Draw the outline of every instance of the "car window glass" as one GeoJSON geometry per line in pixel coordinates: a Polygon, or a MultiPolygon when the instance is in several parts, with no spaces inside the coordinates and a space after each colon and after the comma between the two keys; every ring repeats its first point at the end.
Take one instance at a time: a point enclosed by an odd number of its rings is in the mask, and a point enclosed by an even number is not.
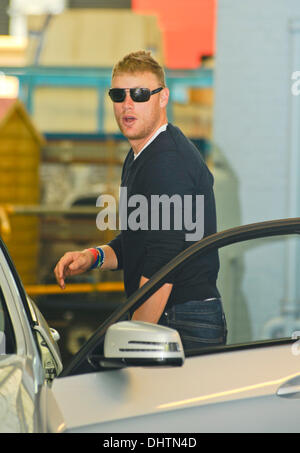
{"type": "MultiPolygon", "coordinates": [[[[296,234],[275,235],[285,226],[291,231],[295,231],[297,224],[291,225],[287,222],[276,225],[269,225],[266,221],[265,232],[268,237],[256,239],[243,240],[238,238],[261,236],[265,233],[263,228],[238,228],[235,233],[225,235],[221,233],[215,237],[215,244],[233,243],[225,246],[211,244],[211,238],[204,239],[205,243],[199,243],[200,250],[192,246],[191,255],[185,254],[183,261],[173,259],[178,263],[173,263],[171,269],[185,265],[191,257],[207,253],[217,247],[220,257],[220,268],[217,285],[220,292],[227,321],[228,333],[226,346],[199,346],[199,349],[183,351],[187,357],[209,352],[213,353],[238,347],[253,347],[278,344],[295,341],[300,335],[300,326],[299,322],[300,314],[300,281],[298,277],[300,269],[300,236],[296,234]]],[[[86,359],[92,356],[103,356],[102,346],[106,329],[113,323],[120,321],[121,317],[140,299],[148,298],[155,289],[160,277],[165,279],[166,273],[171,268],[168,264],[150,284],[151,290],[145,291],[143,286],[137,294],[132,296],[98,328],[95,333],[76,355],[74,359],[64,371],[61,376],[66,376],[91,371],[86,359]]]]}
{"type": "Polygon", "coordinates": [[[295,235],[287,235],[246,241],[230,245],[219,249],[220,263],[220,270],[218,280],[218,287],[221,294],[226,315],[228,330],[227,344],[234,344],[245,343],[269,339],[287,338],[295,338],[296,333],[300,334],[300,313],[299,280],[300,262],[299,258],[300,244],[300,238],[295,235]]]}
{"type": "Polygon", "coordinates": [[[16,346],[15,337],[11,321],[9,316],[4,296],[2,291],[0,287],[0,354],[12,354],[16,352],[16,346]]]}

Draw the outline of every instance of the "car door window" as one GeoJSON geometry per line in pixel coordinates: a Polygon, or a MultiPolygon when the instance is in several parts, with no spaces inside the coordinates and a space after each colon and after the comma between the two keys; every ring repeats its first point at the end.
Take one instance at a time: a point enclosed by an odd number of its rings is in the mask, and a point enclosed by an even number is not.
{"type": "Polygon", "coordinates": [[[277,344],[293,343],[300,334],[298,302],[300,298],[298,278],[300,267],[299,261],[300,251],[299,237],[300,229],[300,220],[296,218],[262,222],[233,228],[207,237],[189,247],[160,269],[150,280],[131,296],[101,324],[94,334],[78,352],[70,364],[66,367],[61,376],[77,374],[88,367],[90,357],[101,350],[106,332],[109,326],[121,320],[129,310],[134,311],[155,291],[170,272],[177,271],[191,259],[218,249],[220,257],[220,270],[217,283],[222,298],[228,326],[227,345],[200,349],[186,353],[186,357],[232,349],[271,346],[277,344]],[[280,323],[276,324],[279,317],[280,323]]]}
{"type": "Polygon", "coordinates": [[[11,321],[9,316],[4,297],[3,293],[0,287],[0,355],[7,354],[12,354],[16,352],[16,345],[15,336],[11,321]]]}
{"type": "Polygon", "coordinates": [[[218,287],[221,294],[226,315],[228,328],[227,344],[234,344],[247,343],[269,339],[292,338],[300,331],[300,321],[299,317],[300,309],[299,277],[300,265],[299,259],[300,239],[296,234],[257,239],[236,243],[219,249],[220,263],[220,268],[218,280],[218,287]]]}

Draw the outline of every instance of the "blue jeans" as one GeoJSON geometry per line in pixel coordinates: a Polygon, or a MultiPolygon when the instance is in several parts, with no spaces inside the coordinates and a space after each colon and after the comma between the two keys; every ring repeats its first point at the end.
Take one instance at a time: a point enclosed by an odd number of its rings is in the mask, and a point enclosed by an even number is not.
{"type": "Polygon", "coordinates": [[[185,352],[202,348],[226,344],[227,331],[226,322],[221,299],[216,298],[200,301],[190,301],[182,304],[178,304],[166,310],[159,320],[159,324],[175,329],[180,335],[183,346],[185,352]]]}

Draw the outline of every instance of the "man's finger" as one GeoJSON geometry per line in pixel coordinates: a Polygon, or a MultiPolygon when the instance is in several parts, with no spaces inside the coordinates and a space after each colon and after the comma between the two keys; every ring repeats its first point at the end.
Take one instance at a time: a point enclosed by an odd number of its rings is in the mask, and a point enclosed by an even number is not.
{"type": "Polygon", "coordinates": [[[61,270],[57,269],[55,273],[56,278],[57,282],[62,289],[66,288],[65,287],[65,283],[64,278],[65,276],[62,268],[61,270]]]}
{"type": "Polygon", "coordinates": [[[54,269],[54,274],[55,274],[58,285],[63,289],[65,288],[65,283],[64,279],[66,275],[66,271],[69,265],[68,262],[69,260],[66,261],[65,259],[61,259],[54,269]]]}
{"type": "Polygon", "coordinates": [[[58,275],[58,274],[56,271],[55,274],[56,280],[59,286],[63,289],[65,288],[65,284],[64,277],[63,275],[58,275]]]}
{"type": "Polygon", "coordinates": [[[75,275],[84,271],[86,266],[86,260],[84,256],[78,252],[71,252],[64,255],[57,264],[54,270],[54,273],[58,284],[63,290],[65,287],[65,280],[66,276],[70,276],[75,275]]]}
{"type": "Polygon", "coordinates": [[[65,289],[65,282],[63,278],[61,278],[58,282],[58,283],[61,288],[61,289],[65,289]]]}

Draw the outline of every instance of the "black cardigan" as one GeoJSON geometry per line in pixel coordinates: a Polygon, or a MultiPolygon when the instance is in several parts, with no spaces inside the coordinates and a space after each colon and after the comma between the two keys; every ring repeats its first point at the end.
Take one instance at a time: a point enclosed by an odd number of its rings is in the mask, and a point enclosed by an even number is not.
{"type": "MultiPolygon", "coordinates": [[[[167,130],[159,134],[141,153],[135,160],[132,148],[128,153],[123,166],[121,188],[127,188],[127,198],[121,202],[120,208],[127,210],[128,225],[121,232],[118,236],[109,243],[115,252],[118,260],[118,268],[124,270],[124,280],[126,295],[130,296],[139,286],[141,276],[149,278],[165,264],[183,250],[194,243],[186,240],[186,234],[192,232],[189,226],[187,231],[182,213],[182,227],[179,231],[174,223],[174,213],[171,202],[170,229],[164,230],[161,222],[157,230],[151,229],[151,195],[164,195],[170,197],[176,194],[183,200],[184,195],[192,195],[193,203],[193,221],[197,212],[195,203],[196,195],[204,195],[204,237],[216,232],[216,220],[215,203],[213,191],[213,177],[203,160],[197,148],[184,135],[178,128],[168,123],[167,130]],[[138,212],[142,205],[140,197],[131,199],[132,207],[128,207],[128,200],[134,195],[142,195],[148,203],[149,213],[144,210],[139,217],[138,212]],[[130,219],[136,221],[136,227],[132,226],[130,219]],[[149,229],[141,229],[147,224],[149,229]],[[141,228],[133,231],[140,224],[141,228]]],[[[199,300],[220,296],[216,286],[216,281],[219,268],[218,251],[214,251],[200,258],[195,257],[168,276],[164,281],[173,283],[173,288],[167,304],[168,309],[172,304],[183,303],[190,300],[199,300]]],[[[181,206],[186,206],[183,201],[181,206]]]]}

